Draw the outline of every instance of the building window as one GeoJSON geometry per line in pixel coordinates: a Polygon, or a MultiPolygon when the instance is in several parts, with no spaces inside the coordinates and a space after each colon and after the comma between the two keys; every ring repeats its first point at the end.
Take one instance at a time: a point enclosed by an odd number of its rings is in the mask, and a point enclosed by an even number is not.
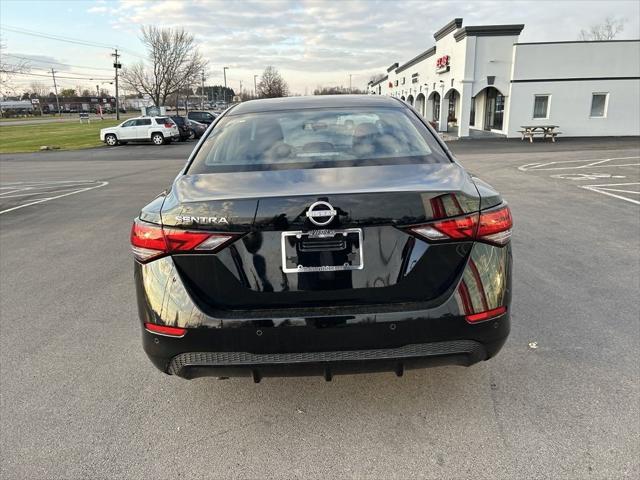
{"type": "Polygon", "coordinates": [[[457,123],[456,113],[456,109],[457,99],[458,97],[455,91],[452,91],[449,96],[448,115],[447,120],[448,122],[457,123]]]}
{"type": "Polygon", "coordinates": [[[488,87],[486,91],[485,116],[485,123],[484,130],[502,130],[503,126],[503,118],[504,114],[505,98],[498,90],[493,87],[488,87]]]}
{"type": "Polygon", "coordinates": [[[533,119],[545,119],[549,118],[549,103],[550,95],[534,95],[534,104],[533,119]]]}
{"type": "Polygon", "coordinates": [[[403,77],[402,80],[402,85],[406,84],[405,83],[405,77],[403,77]]]}
{"type": "Polygon", "coordinates": [[[605,118],[607,113],[608,97],[608,93],[593,93],[592,98],[590,116],[592,118],[605,118]]]}
{"type": "Polygon", "coordinates": [[[471,126],[475,126],[475,105],[476,101],[475,97],[472,97],[471,99],[470,118],[469,125],[471,126]]]}

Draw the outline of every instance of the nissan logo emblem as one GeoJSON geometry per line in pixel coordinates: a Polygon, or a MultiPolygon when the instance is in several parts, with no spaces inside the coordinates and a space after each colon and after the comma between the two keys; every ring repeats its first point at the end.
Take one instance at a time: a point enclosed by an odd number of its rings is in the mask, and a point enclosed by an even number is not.
{"type": "Polygon", "coordinates": [[[312,223],[318,226],[327,226],[334,218],[337,214],[337,211],[328,202],[322,201],[317,201],[310,206],[306,213],[306,215],[312,223]]]}

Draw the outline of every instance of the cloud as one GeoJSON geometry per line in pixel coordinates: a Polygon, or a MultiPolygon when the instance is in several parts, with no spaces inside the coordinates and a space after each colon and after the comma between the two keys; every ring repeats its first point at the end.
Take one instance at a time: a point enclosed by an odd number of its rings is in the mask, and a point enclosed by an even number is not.
{"type": "Polygon", "coordinates": [[[88,9],[87,10],[88,13],[105,13],[109,11],[108,7],[104,6],[100,6],[96,5],[96,6],[91,7],[88,9]]]}
{"type": "MultiPolygon", "coordinates": [[[[123,0],[108,7],[108,17],[113,27],[130,31],[147,24],[184,28],[194,34],[211,65],[210,77],[221,75],[222,66],[234,66],[228,73],[232,82],[249,81],[267,65],[273,65],[285,73],[295,92],[321,84],[347,84],[349,72],[354,75],[354,85],[364,86],[372,73],[380,72],[395,61],[404,62],[434,44],[433,33],[455,17],[464,17],[464,25],[507,23],[525,23],[521,41],[574,40],[581,29],[600,21],[608,15],[629,17],[623,36],[627,38],[638,37],[640,10],[638,2],[613,1],[603,2],[557,1],[550,10],[548,2],[524,1],[509,2],[508,10],[504,1],[487,1],[463,2],[442,0],[393,2],[387,0],[301,1],[281,0],[240,2],[195,0],[190,1],[123,0]]],[[[102,12],[106,5],[96,4],[92,9],[102,12]]]]}

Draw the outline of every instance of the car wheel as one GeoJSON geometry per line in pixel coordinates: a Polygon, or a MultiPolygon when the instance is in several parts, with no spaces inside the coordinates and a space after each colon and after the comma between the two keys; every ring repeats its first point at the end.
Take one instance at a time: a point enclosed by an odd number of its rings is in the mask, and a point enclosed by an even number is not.
{"type": "Polygon", "coordinates": [[[109,146],[115,146],[119,143],[118,142],[116,135],[112,134],[109,134],[105,136],[105,143],[109,146]]]}
{"type": "Polygon", "coordinates": [[[165,142],[164,136],[160,133],[154,133],[151,138],[152,142],[156,145],[163,145],[165,142]]]}
{"type": "Polygon", "coordinates": [[[195,131],[191,130],[190,130],[188,139],[195,139],[196,137],[195,131]]]}

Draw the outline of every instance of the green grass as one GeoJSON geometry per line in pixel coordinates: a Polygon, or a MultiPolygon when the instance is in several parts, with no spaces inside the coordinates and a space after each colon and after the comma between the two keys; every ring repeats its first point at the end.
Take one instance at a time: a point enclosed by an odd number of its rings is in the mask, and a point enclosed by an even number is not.
{"type": "Polygon", "coordinates": [[[15,153],[39,151],[41,146],[48,146],[68,150],[88,148],[103,145],[99,137],[99,129],[116,125],[121,122],[114,120],[100,120],[82,124],[73,122],[50,123],[27,125],[0,126],[0,153],[15,153]]]}

